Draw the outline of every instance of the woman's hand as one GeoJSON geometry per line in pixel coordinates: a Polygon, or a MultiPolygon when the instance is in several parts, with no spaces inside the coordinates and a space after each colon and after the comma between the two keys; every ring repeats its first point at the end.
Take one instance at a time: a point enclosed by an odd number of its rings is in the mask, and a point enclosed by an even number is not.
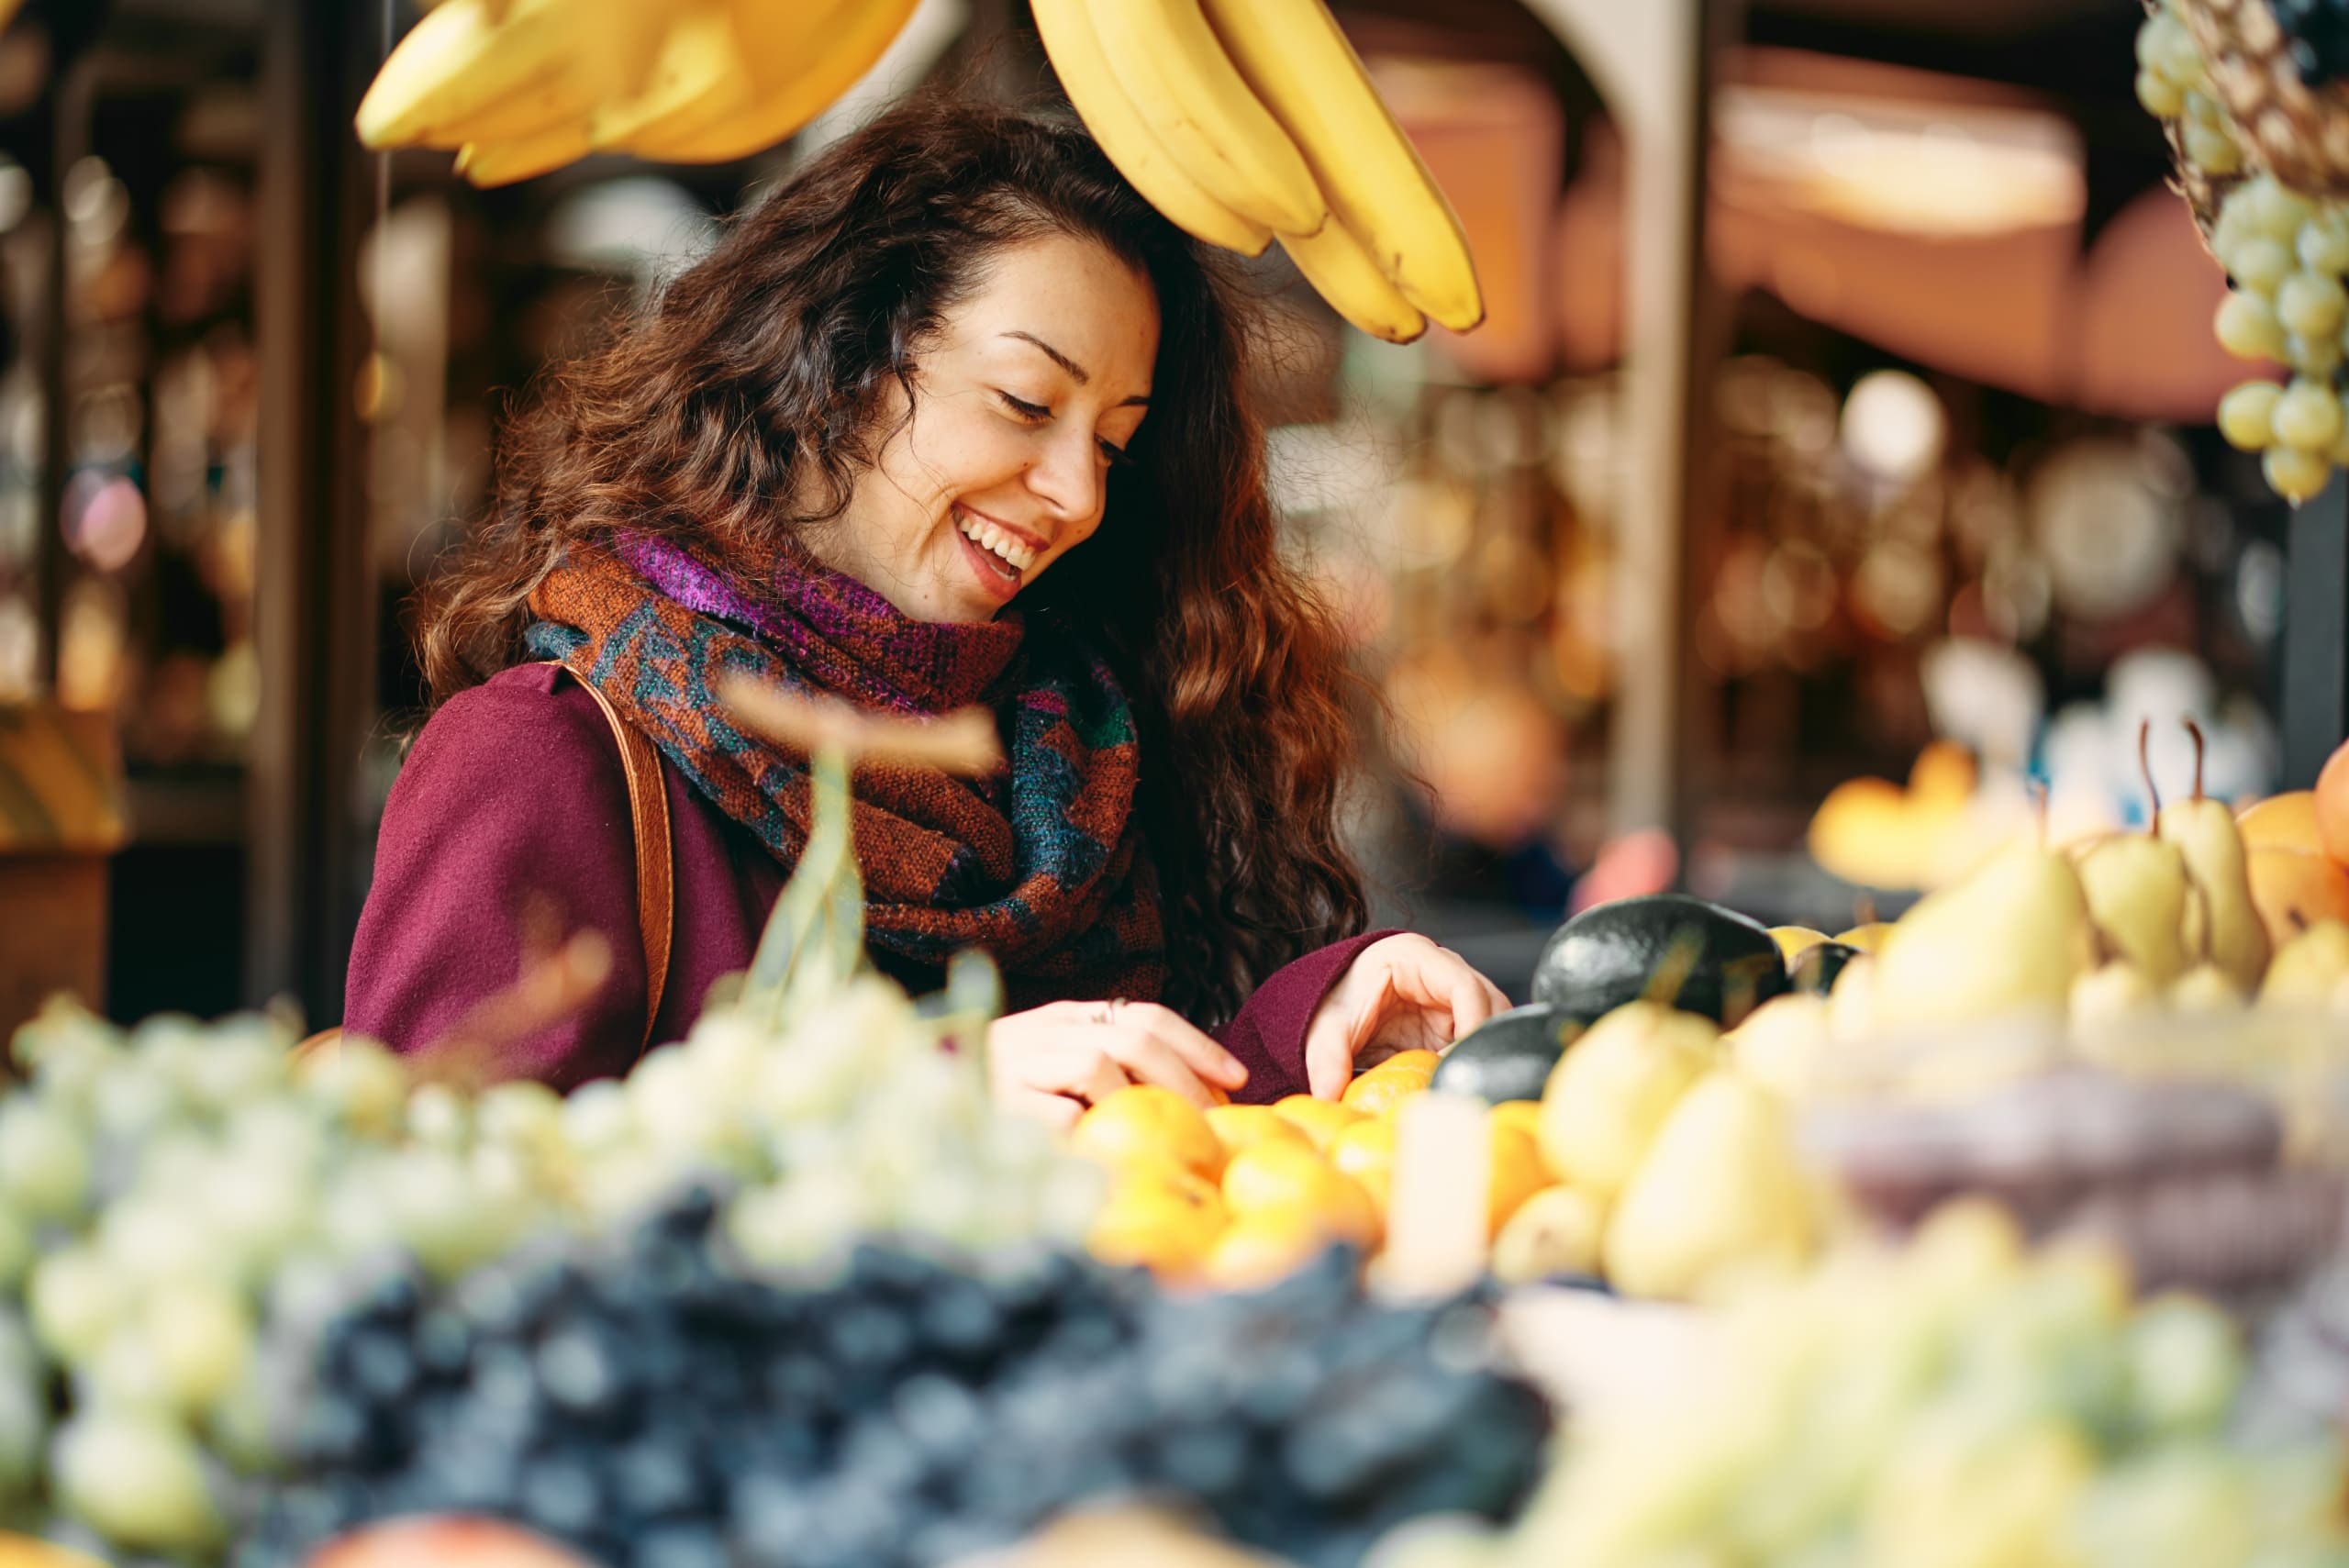
{"type": "Polygon", "coordinates": [[[1171,1010],[1156,1004],[1114,1000],[1101,1003],[1061,1002],[1007,1016],[989,1027],[986,1053],[992,1091],[998,1104],[1064,1128],[1092,1105],[1132,1083],[1159,1084],[1203,1106],[1226,1102],[1228,1092],[1246,1083],[1246,1069],[1210,1038],[1171,1010]]]}
{"type": "Polygon", "coordinates": [[[1357,1059],[1374,1050],[1382,1055],[1410,1049],[1442,1050],[1511,1005],[1502,992],[1456,954],[1422,936],[1407,933],[1385,938],[1364,949],[1318,1007],[1306,1034],[1308,1084],[1315,1096],[1331,1100],[1343,1094],[1357,1059]]]}

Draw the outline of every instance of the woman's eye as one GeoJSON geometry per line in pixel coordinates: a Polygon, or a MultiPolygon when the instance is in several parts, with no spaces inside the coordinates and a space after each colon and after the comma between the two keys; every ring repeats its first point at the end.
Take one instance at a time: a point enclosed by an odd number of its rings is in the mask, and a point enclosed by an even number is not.
{"type": "Polygon", "coordinates": [[[1106,439],[1099,439],[1097,443],[1106,460],[1113,466],[1130,465],[1133,460],[1126,449],[1106,439]]]}
{"type": "Polygon", "coordinates": [[[1050,409],[1043,406],[1028,402],[1007,392],[999,392],[998,395],[1006,406],[1015,414],[1024,419],[1034,421],[1049,417],[1050,409]]]}

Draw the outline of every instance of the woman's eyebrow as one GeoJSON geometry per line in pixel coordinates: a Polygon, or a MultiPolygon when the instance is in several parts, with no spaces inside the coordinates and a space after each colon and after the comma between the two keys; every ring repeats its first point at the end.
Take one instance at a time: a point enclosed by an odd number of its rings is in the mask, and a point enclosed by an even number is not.
{"type": "MultiPolygon", "coordinates": [[[[1080,385],[1089,384],[1091,375],[1084,367],[1041,338],[1024,330],[1013,329],[999,335],[1026,342],[1047,355],[1080,385]]],[[[1139,395],[1123,400],[1119,406],[1147,406],[1149,400],[1147,395],[1139,395]]]]}

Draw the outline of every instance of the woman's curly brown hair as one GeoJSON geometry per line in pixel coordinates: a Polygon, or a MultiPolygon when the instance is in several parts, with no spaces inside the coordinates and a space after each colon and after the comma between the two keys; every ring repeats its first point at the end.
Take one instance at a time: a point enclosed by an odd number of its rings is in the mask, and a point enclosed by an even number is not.
{"type": "Polygon", "coordinates": [[[996,250],[1055,231],[1097,241],[1152,283],[1163,320],[1151,415],[1108,483],[1104,527],[1021,595],[1022,609],[1048,610],[1107,649],[1132,695],[1142,734],[1141,812],[1166,898],[1170,1005],[1209,1026],[1228,1018],[1253,985],[1288,959],[1362,929],[1367,910],[1361,878],[1334,820],[1352,753],[1345,700],[1353,684],[1330,612],[1279,551],[1265,483],[1263,430],[1242,399],[1242,363],[1258,325],[1245,294],[1126,183],[1079,126],[949,94],[918,95],[839,143],[732,224],[720,243],[593,357],[546,373],[538,404],[506,433],[491,513],[421,596],[417,625],[422,664],[437,702],[522,659],[528,597],[572,541],[619,529],[707,534],[739,547],[838,517],[887,432],[874,428],[892,380],[917,395],[918,355],[947,308],[974,291],[996,250]]]}

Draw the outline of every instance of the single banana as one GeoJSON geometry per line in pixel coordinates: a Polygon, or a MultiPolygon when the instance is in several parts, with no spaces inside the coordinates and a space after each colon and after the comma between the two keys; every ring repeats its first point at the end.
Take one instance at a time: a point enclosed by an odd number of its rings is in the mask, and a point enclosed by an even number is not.
{"type": "Polygon", "coordinates": [[[1144,199],[1179,227],[1202,240],[1251,256],[1260,255],[1272,239],[1271,229],[1232,210],[1193,180],[1173,158],[1112,73],[1086,11],[1086,0],[1032,0],[1032,14],[1049,58],[1073,106],[1105,153],[1144,199]]]}
{"type": "Polygon", "coordinates": [[[1197,0],[1096,0],[1089,13],[1116,82],[1160,136],[1168,152],[1191,178],[1233,211],[1284,234],[1313,234],[1328,218],[1328,206],[1295,142],[1249,88],[1209,26],[1197,0]]]}
{"type": "Polygon", "coordinates": [[[1343,317],[1369,334],[1397,344],[1412,341],[1425,332],[1427,320],[1378,266],[1367,247],[1335,217],[1313,236],[1279,235],[1280,243],[1300,272],[1343,317]]]}
{"type": "Polygon", "coordinates": [[[1413,305],[1449,328],[1464,332],[1481,323],[1486,309],[1464,232],[1451,205],[1376,92],[1354,50],[1322,0],[1201,0],[1208,19],[1244,81],[1294,140],[1336,217],[1360,237],[1379,266],[1413,305]]]}
{"type": "Polygon", "coordinates": [[[577,71],[564,68],[550,71],[501,100],[489,104],[477,113],[438,126],[417,139],[423,147],[448,150],[473,144],[507,142],[545,131],[562,122],[584,117],[592,109],[596,95],[591,83],[577,71]]]}
{"type": "MultiPolygon", "coordinates": [[[[459,151],[455,170],[476,187],[488,188],[512,183],[543,174],[574,161],[594,150],[586,120],[580,119],[510,142],[468,144],[459,151]]],[[[447,0],[450,5],[462,0],[447,0]]]]}
{"type": "Polygon", "coordinates": [[[689,138],[720,124],[753,102],[754,84],[728,8],[706,1],[674,14],[641,91],[621,101],[597,106],[590,129],[596,148],[635,150],[665,138],[689,138]]]}
{"type": "MultiPolygon", "coordinates": [[[[849,11],[830,39],[802,68],[781,78],[747,110],[690,136],[640,142],[634,149],[641,157],[681,163],[726,162],[751,156],[785,139],[833,102],[879,61],[912,13],[917,0],[851,0],[849,11]]],[[[740,0],[741,4],[787,5],[790,0],[740,0]]]]}
{"type": "Polygon", "coordinates": [[[418,144],[439,128],[486,112],[516,91],[562,64],[563,49],[579,19],[562,0],[510,0],[498,6],[486,0],[448,0],[426,14],[387,57],[359,106],[354,121],[362,144],[376,150],[418,144]]]}

